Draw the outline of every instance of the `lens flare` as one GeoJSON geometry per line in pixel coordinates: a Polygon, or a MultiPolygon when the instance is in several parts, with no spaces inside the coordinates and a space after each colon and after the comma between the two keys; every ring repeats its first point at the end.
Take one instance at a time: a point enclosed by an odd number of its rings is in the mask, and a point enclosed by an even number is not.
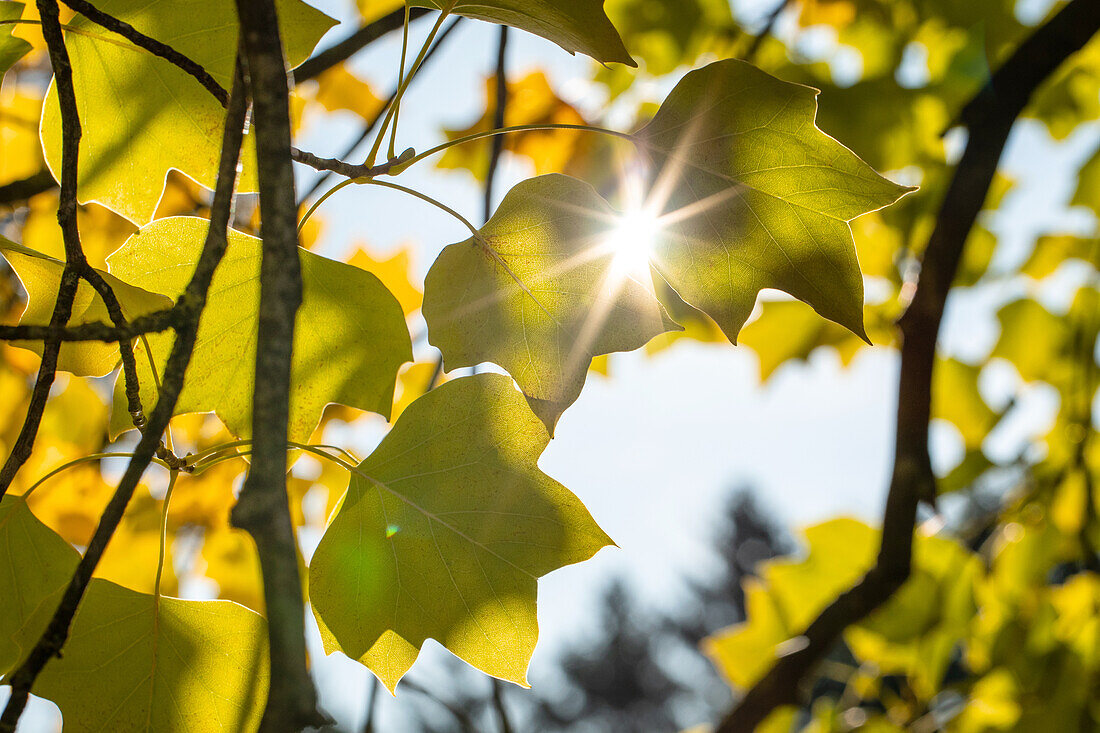
{"type": "Polygon", "coordinates": [[[616,281],[626,278],[645,280],[649,275],[649,264],[652,257],[660,224],[657,217],[643,207],[626,211],[612,230],[608,239],[607,246],[611,254],[611,280],[616,281]]]}

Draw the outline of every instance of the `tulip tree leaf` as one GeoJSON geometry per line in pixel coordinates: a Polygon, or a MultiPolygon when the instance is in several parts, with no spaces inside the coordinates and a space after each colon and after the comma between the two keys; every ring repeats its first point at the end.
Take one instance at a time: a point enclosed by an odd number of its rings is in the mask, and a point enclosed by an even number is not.
{"type": "Polygon", "coordinates": [[[0,502],[0,597],[6,600],[0,608],[0,674],[6,674],[32,648],[47,624],[80,559],[76,550],[34,516],[23,497],[8,494],[0,502]]]}
{"type": "Polygon", "coordinates": [[[32,46],[24,40],[13,36],[11,32],[15,26],[1,24],[5,21],[14,21],[20,18],[23,12],[24,4],[19,2],[0,1],[0,80],[6,71],[31,50],[32,46]]]}
{"type": "MultiPolygon", "coordinates": [[[[65,263],[35,251],[0,238],[0,252],[18,276],[28,295],[28,304],[20,320],[21,324],[44,325],[50,323],[65,263]]],[[[112,371],[120,361],[118,344],[89,341],[63,343],[59,356],[58,368],[82,376],[103,376],[112,371]]],[[[173,302],[165,297],[122,282],[108,273],[100,272],[105,281],[111,286],[128,320],[170,307],[173,302]]],[[[97,322],[110,323],[110,318],[102,298],[85,280],[80,281],[74,301],[73,310],[68,325],[74,325],[97,322]]],[[[12,342],[40,354],[42,350],[42,342],[12,342]]]]}
{"type": "Polygon", "coordinates": [[[655,193],[663,207],[665,226],[656,249],[657,266],[684,300],[710,315],[733,342],[750,314],[760,289],[776,287],[809,304],[820,314],[865,338],[862,310],[863,286],[848,220],[891,204],[909,190],[878,175],[855,155],[815,126],[817,90],[779,80],[744,62],[726,59],[687,74],[675,87],[651,121],[636,137],[654,160],[657,178],[655,193]]]}
{"type": "MultiPolygon", "coordinates": [[[[289,438],[298,441],[308,440],[327,403],[338,403],[390,416],[397,371],[401,364],[411,360],[411,343],[401,306],[372,273],[299,249],[303,282],[303,301],[297,317],[293,351],[289,438]]],[[[230,230],[228,251],[213,279],[206,307],[201,319],[195,348],[176,413],[215,411],[234,435],[249,436],[259,301],[260,239],[230,230]]],[[[143,228],[107,259],[112,273],[128,282],[139,282],[173,299],[184,291],[200,254],[209,222],[188,216],[157,220],[143,228]]],[[[155,404],[156,388],[144,347],[138,344],[137,359],[144,404],[155,404]]],[[[164,368],[173,340],[172,334],[150,334],[148,339],[158,373],[164,368]]],[[[111,427],[113,435],[130,427],[124,401],[116,397],[111,427]]]]}
{"type": "MultiPolygon", "coordinates": [[[[151,221],[170,169],[178,170],[210,189],[214,186],[221,144],[224,108],[200,83],[179,68],[103,30],[78,14],[71,26],[86,33],[67,33],[66,43],[72,62],[78,110],[83,126],[79,164],[79,201],[100,203],[139,225],[151,221]]],[[[95,4],[100,10],[133,25],[138,31],[169,45],[202,66],[225,90],[231,88],[238,33],[234,4],[215,0],[101,0],[95,4]]],[[[276,1],[286,58],[293,67],[304,61],[334,20],[298,0],[276,1]]],[[[56,90],[52,84],[44,105],[41,126],[46,162],[57,177],[61,158],[61,122],[56,90]]],[[[238,189],[243,192],[256,191],[254,146],[246,146],[238,189]]]]}
{"type": "Polygon", "coordinates": [[[526,686],[526,670],[537,639],[536,602],[537,578],[557,568],[587,559],[611,542],[573,493],[538,470],[537,459],[550,441],[546,429],[505,375],[482,374],[447,382],[409,405],[379,446],[352,475],[348,491],[313,556],[309,580],[310,596],[327,652],[339,650],[369,667],[391,691],[415,660],[424,641],[433,637],[462,659],[493,676],[526,686]]]}
{"type": "Polygon", "coordinates": [[[141,594],[104,580],[93,579],[79,608],[61,658],[48,664],[36,682],[35,693],[56,703],[65,719],[65,731],[135,730],[188,731],[255,731],[262,713],[268,684],[267,626],[260,614],[228,601],[195,601],[141,594]]]}
{"type": "Polygon", "coordinates": [[[603,0],[412,0],[411,5],[448,11],[452,13],[480,20],[511,26],[548,39],[572,54],[579,52],[603,63],[618,62],[633,67],[637,65],[627,51],[618,33],[602,9],[603,0]]]}
{"type": "Polygon", "coordinates": [[[511,190],[477,237],[445,247],[426,277],[423,313],[428,325],[430,342],[441,350],[448,370],[490,361],[506,369],[515,379],[551,432],[560,414],[579,396],[593,356],[639,348],[659,333],[680,328],[669,319],[653,293],[647,268],[638,273],[627,271],[611,243],[617,216],[591,186],[575,179],[557,174],[528,179],[511,190]]]}

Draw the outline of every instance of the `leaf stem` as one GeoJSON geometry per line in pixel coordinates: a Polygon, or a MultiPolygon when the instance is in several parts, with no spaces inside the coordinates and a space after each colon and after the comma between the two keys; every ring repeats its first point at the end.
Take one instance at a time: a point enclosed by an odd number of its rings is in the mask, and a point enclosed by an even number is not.
{"type": "MultiPolygon", "coordinates": [[[[127,452],[102,452],[88,455],[72,460],[54,468],[37,480],[21,496],[26,499],[41,485],[56,475],[78,465],[98,461],[105,458],[132,458],[134,454],[127,452]]],[[[167,469],[172,468],[161,459],[154,457],[151,461],[167,469]]]]}
{"type": "MultiPolygon", "coordinates": [[[[405,66],[407,58],[411,5],[409,0],[404,1],[404,15],[402,45],[399,67],[398,92],[391,103],[395,107],[393,123],[390,129],[390,137],[388,153],[388,159],[396,158],[396,134],[400,112],[400,91],[404,85],[405,66]]],[[[430,41],[424,45],[426,50],[430,41]]]]}
{"type": "Polygon", "coordinates": [[[388,128],[391,122],[396,126],[395,116],[400,105],[401,100],[409,85],[419,69],[431,45],[454,5],[454,0],[441,11],[440,15],[421,48],[408,74],[404,76],[390,105],[371,150],[366,160],[366,165],[373,166],[388,128]]]}
{"type": "Polygon", "coordinates": [[[479,230],[466,218],[452,208],[432,197],[410,188],[391,182],[369,178],[367,179],[356,179],[352,181],[361,184],[378,186],[402,192],[415,197],[451,215],[469,229],[475,238],[480,238],[479,230]]]}
{"type": "Polygon", "coordinates": [[[545,124],[530,124],[510,126],[492,130],[475,133],[442,143],[434,147],[415,155],[403,165],[407,168],[423,159],[444,151],[452,147],[483,139],[516,132],[550,130],[569,130],[599,133],[627,140],[637,145],[641,144],[637,137],[631,134],[596,126],[561,123],[549,123],[545,124]]]}
{"type": "Polygon", "coordinates": [[[166,552],[168,515],[171,497],[179,474],[179,470],[171,470],[167,490],[164,498],[160,532],[159,555],[154,587],[154,595],[155,601],[159,606],[159,600],[161,596],[161,584],[163,568],[166,552]]]}

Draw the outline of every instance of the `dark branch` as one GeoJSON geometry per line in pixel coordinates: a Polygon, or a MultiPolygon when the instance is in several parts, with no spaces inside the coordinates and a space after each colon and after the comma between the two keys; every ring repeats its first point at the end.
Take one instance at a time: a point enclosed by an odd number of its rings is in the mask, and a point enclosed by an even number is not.
{"type": "Polygon", "coordinates": [[[752,62],[766,38],[771,34],[779,17],[785,9],[790,4],[790,0],[781,0],[769,15],[764,26],[752,39],[750,44],[743,57],[743,60],[752,62]]]}
{"type": "MultiPolygon", "coordinates": [[[[499,31],[499,35],[495,73],[495,83],[496,91],[493,112],[493,129],[499,129],[504,128],[508,95],[506,60],[506,52],[508,37],[508,27],[501,25],[499,31]]],[[[499,160],[503,150],[504,136],[498,135],[491,138],[491,148],[485,184],[483,220],[487,222],[492,215],[493,189],[499,160]]]]}
{"type": "Polygon", "coordinates": [[[26,178],[11,182],[0,187],[0,205],[8,205],[27,200],[36,195],[53,189],[57,184],[52,175],[47,169],[43,169],[26,178]]]}
{"type": "MultiPolygon", "coordinates": [[[[346,60],[365,47],[382,37],[403,27],[405,10],[401,8],[381,18],[361,27],[350,36],[331,47],[312,56],[293,71],[296,83],[312,79],[346,60]]],[[[410,22],[430,13],[426,8],[411,8],[410,13],[410,22]]]]}
{"type": "Polygon", "coordinates": [[[70,326],[36,325],[25,324],[13,326],[0,326],[0,341],[42,341],[55,338],[62,342],[75,342],[98,341],[110,343],[129,340],[144,334],[160,332],[176,327],[180,322],[180,311],[173,307],[141,316],[120,327],[102,321],[70,326]]]}
{"type": "MultiPolygon", "coordinates": [[[[56,328],[68,324],[82,271],[87,265],[79,240],[76,217],[77,209],[77,168],[81,131],[72,76],[72,70],[59,19],[59,9],[55,0],[38,0],[38,8],[55,78],[62,118],[62,165],[58,220],[62,231],[66,262],[61,277],[50,325],[56,328]]],[[[15,443],[0,472],[0,499],[4,496],[19,470],[30,456],[55,376],[62,343],[55,335],[44,340],[42,358],[25,420],[15,443]]]]}
{"type": "Polygon", "coordinates": [[[1100,30],[1100,4],[1092,0],[1074,0],[1018,48],[997,74],[996,94],[983,93],[967,106],[969,138],[941,207],[922,262],[920,278],[912,302],[899,322],[902,342],[894,468],[884,514],[881,545],[876,564],[858,584],[840,596],[815,619],[801,636],[798,650],[778,659],[769,672],[748,691],[718,728],[719,733],[751,731],[779,706],[798,703],[800,685],[806,674],[829,652],[847,626],[856,623],[887,601],[910,575],[913,532],[918,502],[935,498],[935,483],[928,452],[928,429],[931,405],[931,389],[936,343],[945,305],[967,237],[984,202],[1012,126],[1039,84],[1100,30]]]}
{"type": "Polygon", "coordinates": [[[190,75],[212,94],[224,108],[228,103],[229,94],[201,65],[169,46],[138,31],[130,24],[101,11],[86,0],[60,0],[66,5],[98,25],[123,37],[135,45],[171,63],[190,75]]]}
{"type": "Polygon", "coordinates": [[[316,693],[307,665],[303,599],[297,547],[286,490],[288,428],[295,318],[303,294],[297,235],[297,217],[291,149],[288,83],[274,0],[236,0],[254,110],[254,126],[257,150],[262,249],[257,343],[252,415],[252,462],[231,518],[234,525],[248,531],[256,542],[262,573],[271,663],[270,690],[260,728],[264,731],[287,731],[326,725],[326,717],[318,711],[316,693]]]}
{"type": "MultiPolygon", "coordinates": [[[[58,655],[68,636],[71,623],[93,573],[121,519],[137,485],[156,452],[160,440],[170,421],[183,386],[184,375],[191,358],[198,329],[199,317],[205,305],[211,279],[227,248],[227,231],[232,208],[232,198],[247,106],[238,70],[225,125],[221,159],[211,212],[210,228],[194,273],[178,305],[186,316],[179,330],[165,368],[157,403],[117,489],[107,506],[86,551],[45,632],[27,657],[6,681],[12,686],[11,695],[0,719],[0,733],[13,733],[36,678],[51,659],[58,655]]],[[[39,0],[39,9],[53,0],[39,0]]],[[[53,3],[54,21],[57,3],[53,3]]]]}

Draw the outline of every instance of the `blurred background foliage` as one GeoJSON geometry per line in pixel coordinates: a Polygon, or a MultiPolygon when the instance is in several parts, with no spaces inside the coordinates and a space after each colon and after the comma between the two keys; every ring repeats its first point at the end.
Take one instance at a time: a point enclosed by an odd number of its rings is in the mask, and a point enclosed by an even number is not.
{"type": "MultiPolygon", "coordinates": [[[[994,306],[1001,334],[983,357],[942,352],[934,386],[934,429],[952,437],[959,458],[939,467],[941,500],[918,527],[913,577],[886,606],[853,628],[806,684],[801,707],[779,710],[764,726],[769,731],[1100,731],[1100,444],[1097,440],[1100,233],[1052,230],[1030,241],[1028,250],[1005,252],[983,217],[970,235],[954,290],[972,292],[994,306]],[[989,452],[988,437],[1018,409],[1015,394],[1040,384],[1057,395],[1058,411],[1045,436],[1006,451],[989,452]],[[988,381],[1000,379],[1004,399],[989,400],[988,381]],[[1042,297],[1054,282],[1059,297],[1042,297]]],[[[537,70],[508,78],[506,124],[557,122],[638,128],[653,114],[659,93],[686,71],[715,58],[747,57],[773,75],[821,89],[818,125],[883,173],[921,189],[890,208],[852,222],[868,294],[865,314],[873,348],[890,348],[960,145],[956,116],[1000,62],[1061,3],[1002,0],[791,0],[773,8],[727,0],[607,0],[605,7],[641,69],[592,65],[589,76],[609,101],[605,119],[589,119],[537,70]]],[[[834,519],[797,532],[785,532],[745,492],[735,492],[713,536],[718,570],[693,580],[678,613],[654,612],[636,599],[627,585],[609,586],[593,627],[557,657],[557,688],[529,692],[493,684],[455,661],[445,687],[403,683],[409,725],[427,731],[500,729],[502,708],[512,729],[547,731],[652,731],[681,729],[715,720],[822,608],[873,564],[878,530],[851,519],[834,519]]],[[[180,476],[169,513],[167,594],[185,580],[262,612],[255,548],[247,535],[228,526],[227,516],[247,464],[228,460],[199,477],[180,476]]],[[[64,462],[105,450],[110,383],[61,376],[32,457],[12,489],[18,493],[64,462]]],[[[767,297],[743,333],[743,345],[759,355],[761,383],[821,349],[835,349],[847,365],[866,344],[797,301],[767,297]]],[[[36,48],[9,73],[0,92],[0,187],[42,169],[37,119],[49,72],[42,48],[36,48]]],[[[623,152],[603,137],[558,130],[508,136],[503,148],[539,173],[557,170],[586,179],[613,197],[623,152]]],[[[118,477],[118,463],[85,464],[37,490],[30,502],[35,515],[75,546],[85,545],[118,477]]],[[[1059,141],[1100,118],[1100,39],[1094,39],[1043,86],[1025,113],[1059,141]]],[[[112,542],[97,574],[140,591],[152,587],[163,489],[153,478],[112,542]]],[[[370,121],[386,96],[341,64],[300,89],[296,103],[304,116],[348,112],[370,121]]],[[[345,488],[346,475],[301,457],[290,485],[295,519],[302,533],[320,530],[345,488]]],[[[9,450],[22,421],[38,357],[5,344],[0,347],[0,454],[9,450]]],[[[0,233],[41,252],[60,254],[55,194],[47,191],[20,208],[0,209],[0,233]]],[[[416,333],[420,295],[411,246],[384,258],[361,244],[351,262],[377,274],[402,303],[416,333]]],[[[80,211],[82,242],[94,267],[134,232],[131,224],[93,203],[80,211]]],[[[677,298],[658,278],[656,289],[686,331],[662,335],[646,348],[656,355],[681,338],[716,343],[724,339],[712,321],[677,298]]],[[[195,452],[231,439],[212,415],[174,419],[172,440],[195,452]]],[[[188,179],[173,174],[157,215],[203,212],[209,195],[188,179]]],[[[1100,146],[1080,170],[1070,204],[1100,216],[1100,146]]],[[[490,163],[487,142],[453,148],[438,164],[483,182],[490,163]]],[[[399,381],[394,415],[431,385],[436,366],[429,360],[405,366],[399,381]]],[[[485,80],[485,113],[443,133],[453,139],[491,126],[497,81],[485,80]]],[[[14,323],[26,296],[7,269],[0,281],[0,313],[14,323]]],[[[314,439],[361,417],[352,409],[332,407],[314,439]]],[[[358,0],[364,22],[402,6],[388,0],[358,0]]],[[[997,210],[1015,182],[1001,176],[985,203],[987,214],[997,210]]],[[[245,196],[234,224],[246,232],[255,228],[254,208],[245,196]]],[[[302,233],[306,247],[318,236],[313,224],[302,233]]]]}

